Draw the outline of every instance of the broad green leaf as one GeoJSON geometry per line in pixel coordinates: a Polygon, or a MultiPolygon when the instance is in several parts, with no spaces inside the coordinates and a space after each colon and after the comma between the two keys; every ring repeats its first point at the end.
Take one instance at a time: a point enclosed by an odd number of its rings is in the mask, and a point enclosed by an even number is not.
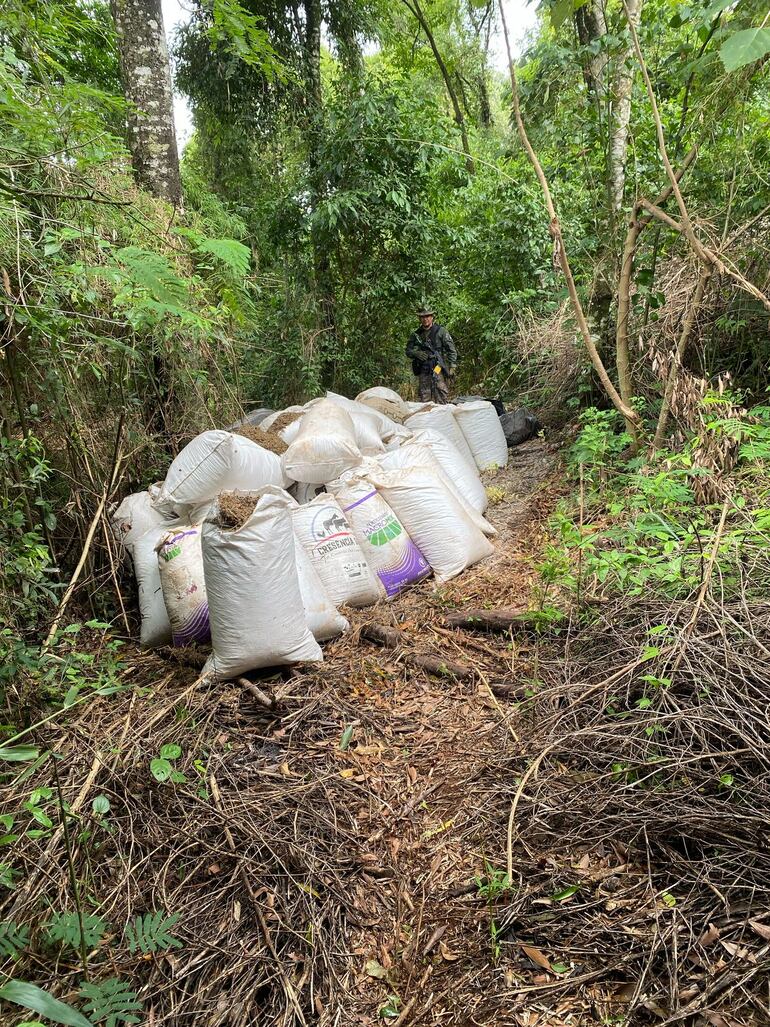
{"type": "Polygon", "coordinates": [[[17,745],[13,746],[4,746],[0,747],[0,760],[15,762],[34,760],[39,756],[39,748],[29,745],[17,745]]]}
{"type": "Polygon", "coordinates": [[[719,51],[721,59],[727,71],[735,71],[752,62],[760,59],[770,52],[770,27],[764,28],[753,28],[739,31],[732,34],[723,44],[719,51]]]}
{"type": "Polygon", "coordinates": [[[172,772],[172,767],[169,761],[164,758],[156,758],[151,761],[150,768],[152,774],[156,780],[162,783],[168,780],[172,772]]]}
{"type": "Polygon", "coordinates": [[[38,1013],[49,1020],[72,1027],[91,1027],[89,1021],[73,1007],[55,998],[48,992],[28,982],[17,980],[8,980],[0,989],[0,998],[38,1013]]]}
{"type": "Polygon", "coordinates": [[[182,751],[181,747],[178,744],[170,743],[162,746],[160,750],[160,756],[165,759],[170,760],[176,759],[181,755],[182,751]]]}
{"type": "Polygon", "coordinates": [[[561,26],[573,12],[573,0],[557,0],[550,8],[551,20],[554,30],[558,30],[561,26]]]}

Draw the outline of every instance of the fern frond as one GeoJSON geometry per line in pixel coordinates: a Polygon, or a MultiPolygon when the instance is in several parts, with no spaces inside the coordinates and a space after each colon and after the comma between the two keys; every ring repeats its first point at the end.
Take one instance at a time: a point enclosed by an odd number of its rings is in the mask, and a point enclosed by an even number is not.
{"type": "Polygon", "coordinates": [[[128,939],[130,952],[134,954],[138,951],[144,954],[167,950],[171,948],[182,948],[182,942],[171,934],[170,930],[178,921],[180,914],[176,913],[166,917],[165,913],[161,910],[134,918],[133,922],[128,924],[125,932],[128,939]]]}
{"type": "MultiPolygon", "coordinates": [[[[45,930],[47,940],[53,944],[58,942],[71,947],[74,951],[79,952],[81,948],[81,932],[80,919],[77,912],[66,912],[55,913],[51,921],[46,926],[45,930]]],[[[93,949],[99,944],[108,926],[100,916],[84,913],[82,916],[83,934],[82,940],[88,949],[93,949]]]]}
{"type": "Polygon", "coordinates": [[[133,1014],[142,1013],[143,1003],[137,999],[136,993],[130,989],[127,983],[117,978],[108,978],[98,983],[82,982],[79,994],[85,1000],[84,1009],[93,1024],[104,1024],[104,1027],[118,1027],[118,1024],[135,1024],[141,1022],[141,1017],[133,1014]]]}
{"type": "Polygon", "coordinates": [[[209,253],[232,269],[237,276],[242,277],[248,273],[251,259],[251,252],[247,246],[237,240],[224,238],[215,239],[205,238],[198,242],[198,251],[209,253]]]}
{"type": "Polygon", "coordinates": [[[188,298],[187,284],[174,271],[166,259],[161,254],[145,250],[139,247],[129,246],[117,250],[115,255],[133,282],[147,290],[153,299],[161,303],[176,306],[183,306],[188,298]]]}
{"type": "Polygon", "coordinates": [[[25,948],[29,940],[29,928],[25,926],[19,925],[12,921],[0,921],[0,954],[8,958],[15,959],[17,958],[21,950],[25,948]]]}

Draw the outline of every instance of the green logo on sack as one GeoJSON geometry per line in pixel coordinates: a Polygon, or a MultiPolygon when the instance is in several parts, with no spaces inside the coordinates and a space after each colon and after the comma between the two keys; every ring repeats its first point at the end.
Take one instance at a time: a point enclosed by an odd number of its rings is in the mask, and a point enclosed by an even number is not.
{"type": "Polygon", "coordinates": [[[366,537],[368,541],[372,546],[382,546],[396,538],[402,533],[403,529],[400,523],[394,517],[366,537]]]}

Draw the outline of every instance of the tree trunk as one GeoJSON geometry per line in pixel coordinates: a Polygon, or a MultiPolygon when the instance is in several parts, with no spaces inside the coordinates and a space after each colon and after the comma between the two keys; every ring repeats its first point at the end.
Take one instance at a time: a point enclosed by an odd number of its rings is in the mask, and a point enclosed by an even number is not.
{"type": "Polygon", "coordinates": [[[475,173],[475,163],[471,154],[466,124],[460,103],[450,75],[436,42],[430,26],[417,0],[402,0],[417,19],[430,45],[447,90],[454,114],[454,118],[460,130],[463,150],[466,156],[466,166],[470,174],[475,173]]]}
{"type": "MultiPolygon", "coordinates": [[[[604,12],[597,0],[590,0],[575,12],[575,21],[579,42],[585,47],[607,34],[607,27],[604,12]]],[[[589,95],[599,114],[600,114],[605,91],[603,77],[608,59],[606,54],[599,53],[592,55],[586,55],[583,60],[583,73],[589,95]]]]}
{"type": "MultiPolygon", "coordinates": [[[[616,215],[622,209],[624,195],[628,139],[634,75],[633,46],[629,45],[619,57],[614,81],[609,146],[609,190],[611,214],[616,215]]],[[[643,0],[629,0],[627,7],[629,21],[635,29],[639,24],[643,0]]]]}
{"type": "MultiPolygon", "coordinates": [[[[323,196],[326,184],[320,161],[320,153],[323,137],[323,103],[321,73],[321,55],[322,13],[320,0],[305,0],[305,75],[307,94],[308,149],[309,178],[311,190],[310,205],[314,211],[323,196]]],[[[332,343],[336,334],[336,306],[328,247],[316,228],[311,233],[315,290],[320,308],[323,342],[332,343]]],[[[328,360],[322,360],[322,375],[326,384],[334,372],[328,360]]]]}
{"type": "Polygon", "coordinates": [[[167,47],[160,0],[112,0],[112,12],[118,38],[121,78],[125,97],[130,106],[128,114],[128,141],[134,169],[139,183],[154,195],[175,205],[181,204],[181,183],[173,111],[172,88],[167,47]]]}

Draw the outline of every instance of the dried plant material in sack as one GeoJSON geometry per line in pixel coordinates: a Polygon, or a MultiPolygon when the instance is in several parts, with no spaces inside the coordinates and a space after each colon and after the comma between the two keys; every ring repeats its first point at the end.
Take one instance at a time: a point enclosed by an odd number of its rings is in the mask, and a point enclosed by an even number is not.
{"type": "Polygon", "coordinates": [[[507,466],[508,458],[508,447],[506,437],[498,415],[492,403],[485,400],[462,403],[455,408],[455,418],[464,435],[479,470],[484,471],[507,466]]]}
{"type": "Polygon", "coordinates": [[[359,464],[362,454],[356,442],[353,423],[348,412],[335,403],[322,400],[311,406],[302,418],[299,432],[282,457],[283,470],[290,480],[312,484],[323,484],[340,476],[345,470],[359,464]]]}
{"type": "Polygon", "coordinates": [[[177,510],[181,516],[196,507],[211,501],[223,490],[256,490],[270,485],[281,486],[284,480],[279,457],[246,438],[224,431],[218,430],[201,433],[185,447],[172,463],[155,506],[162,512],[177,510]]]}
{"type": "Polygon", "coordinates": [[[220,522],[220,503],[216,503],[203,527],[203,565],[208,599],[213,653],[205,668],[221,679],[228,679],[262,667],[322,661],[322,653],[307,625],[298,576],[290,507],[292,498],[280,488],[268,487],[260,492],[251,513],[238,528],[225,528],[220,522]]]}
{"type": "Polygon", "coordinates": [[[492,545],[469,516],[457,497],[446,485],[439,474],[428,466],[414,466],[392,471],[369,472],[370,480],[393,510],[433,569],[437,581],[442,582],[452,578],[493,552],[492,545]]]}
{"type": "Polygon", "coordinates": [[[265,430],[257,426],[245,425],[235,429],[232,433],[247,438],[273,453],[280,456],[286,451],[287,444],[278,433],[271,430],[265,430]]]}
{"type": "Polygon", "coordinates": [[[399,450],[384,454],[377,462],[382,468],[389,470],[408,469],[414,467],[427,467],[432,469],[442,481],[444,485],[455,497],[473,524],[487,536],[493,536],[497,533],[494,527],[469,500],[458,486],[456,475],[445,473],[434,452],[425,442],[415,441],[402,446],[399,450]]]}
{"type": "Polygon", "coordinates": [[[380,412],[394,421],[401,423],[409,416],[411,412],[408,405],[398,393],[386,387],[373,387],[360,393],[356,398],[356,402],[365,404],[380,412]]]}
{"type": "Polygon", "coordinates": [[[374,421],[382,441],[387,441],[393,437],[407,437],[410,433],[403,426],[381,412],[367,405],[332,392],[326,392],[326,399],[341,406],[349,412],[352,416],[358,414],[374,421]]]}
{"type": "Polygon", "coordinates": [[[347,480],[334,482],[328,487],[339,501],[367,562],[380,581],[388,598],[392,598],[405,588],[422,580],[431,574],[430,566],[394,512],[369,481],[351,475],[347,480]]]}
{"type": "Polygon", "coordinates": [[[260,426],[265,430],[272,430],[279,433],[286,427],[302,416],[305,411],[305,406],[294,405],[272,413],[261,422],[260,426]]]}
{"type": "Polygon", "coordinates": [[[338,612],[328,595],[319,576],[299,540],[295,538],[295,552],[298,578],[307,624],[314,637],[320,642],[336,637],[350,629],[350,625],[346,618],[338,612]]]}
{"type": "Polygon", "coordinates": [[[383,593],[364,556],[348,521],[343,513],[339,502],[331,495],[323,493],[305,505],[296,507],[292,513],[295,533],[317,572],[326,591],[335,606],[346,604],[355,607],[367,606],[377,601],[383,593]]]}
{"type": "Polygon", "coordinates": [[[455,418],[454,406],[437,404],[429,406],[408,418],[405,424],[412,432],[422,429],[429,429],[439,432],[450,440],[469,464],[475,465],[475,458],[455,418]]]}
{"type": "Polygon", "coordinates": [[[475,463],[471,464],[465,459],[454,444],[444,435],[431,429],[421,429],[414,433],[413,439],[405,444],[410,445],[414,442],[428,446],[444,474],[449,478],[457,490],[474,509],[483,514],[488,506],[488,497],[475,463]]]}
{"type": "Polygon", "coordinates": [[[169,644],[172,638],[172,631],[163,596],[155,547],[170,526],[170,520],[163,517],[154,507],[150,492],[146,491],[126,497],[112,515],[112,527],[124,551],[131,559],[137,584],[139,610],[141,619],[140,644],[143,648],[154,648],[169,644]]]}
{"type": "Polygon", "coordinates": [[[165,531],[157,546],[157,558],[162,592],[172,631],[173,646],[180,647],[196,643],[207,643],[210,639],[208,607],[203,568],[200,527],[196,525],[185,525],[165,531]]]}

